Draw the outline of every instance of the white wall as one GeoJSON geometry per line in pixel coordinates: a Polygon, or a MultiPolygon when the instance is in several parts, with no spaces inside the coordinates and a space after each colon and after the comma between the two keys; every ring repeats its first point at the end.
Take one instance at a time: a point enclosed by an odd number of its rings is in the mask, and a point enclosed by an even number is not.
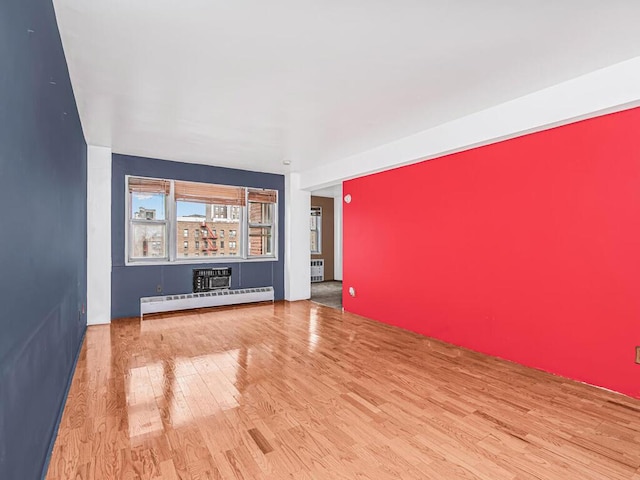
{"type": "Polygon", "coordinates": [[[291,301],[306,299],[310,299],[310,259],[309,234],[309,218],[311,202],[311,193],[300,189],[300,176],[296,173],[288,173],[285,178],[285,299],[291,301]]]}
{"type": "Polygon", "coordinates": [[[111,319],[111,166],[111,149],[107,147],[88,146],[87,155],[87,275],[88,282],[87,289],[87,325],[110,323],[111,319]]]}
{"type": "Polygon", "coordinates": [[[343,247],[342,238],[343,238],[342,231],[342,216],[343,212],[342,185],[338,185],[336,188],[336,192],[334,195],[334,280],[343,280],[342,271],[343,273],[342,264],[343,247]]]}
{"type": "Polygon", "coordinates": [[[640,104],[640,56],[632,59],[582,76],[476,113],[348,157],[301,172],[300,186],[305,189],[314,190],[349,179],[407,164],[429,159],[537,131],[610,112],[626,109],[640,104]]]}

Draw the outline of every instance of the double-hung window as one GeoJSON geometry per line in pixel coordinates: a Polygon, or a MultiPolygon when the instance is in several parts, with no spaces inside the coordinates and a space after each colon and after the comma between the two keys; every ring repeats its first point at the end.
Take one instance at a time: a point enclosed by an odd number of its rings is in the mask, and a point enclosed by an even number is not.
{"type": "Polygon", "coordinates": [[[248,231],[249,229],[248,253],[248,257],[273,256],[275,251],[274,224],[277,200],[277,192],[270,190],[266,190],[248,189],[247,195],[248,207],[248,231]]]}
{"type": "Polygon", "coordinates": [[[321,237],[322,215],[322,208],[313,206],[311,207],[310,228],[310,249],[312,254],[321,254],[321,237]]]}
{"type": "Polygon", "coordinates": [[[225,257],[234,256],[234,261],[275,258],[277,249],[277,191],[244,187],[175,180],[127,176],[128,207],[127,228],[127,260],[129,264],[157,261],[171,262],[198,261],[192,257],[208,256],[222,262],[225,257]],[[228,243],[229,249],[224,249],[223,239],[225,230],[234,241],[228,243]],[[189,241],[192,236],[196,241],[189,241]]]}
{"type": "Polygon", "coordinates": [[[167,200],[170,193],[170,182],[166,180],[146,178],[130,177],[128,182],[129,204],[128,252],[130,261],[143,260],[168,260],[168,254],[167,235],[168,231],[167,208],[167,200]]]}

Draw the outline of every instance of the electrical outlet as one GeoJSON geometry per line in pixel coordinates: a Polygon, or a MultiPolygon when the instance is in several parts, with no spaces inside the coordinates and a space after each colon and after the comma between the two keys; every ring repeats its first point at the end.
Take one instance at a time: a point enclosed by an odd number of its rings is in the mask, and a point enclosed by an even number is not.
{"type": "Polygon", "coordinates": [[[636,346],[636,351],[635,362],[636,364],[640,364],[640,346],[636,346]]]}
{"type": "Polygon", "coordinates": [[[156,290],[157,293],[162,293],[162,285],[157,285],[156,290]]]}

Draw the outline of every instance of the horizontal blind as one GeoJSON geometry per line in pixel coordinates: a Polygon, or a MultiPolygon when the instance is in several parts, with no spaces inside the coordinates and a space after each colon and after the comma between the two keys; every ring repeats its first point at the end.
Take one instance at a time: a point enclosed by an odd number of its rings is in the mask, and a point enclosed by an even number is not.
{"type": "Polygon", "coordinates": [[[129,177],[129,192],[148,193],[161,193],[168,195],[170,191],[170,181],[161,179],[146,178],[138,177],[129,177]]]}
{"type": "Polygon", "coordinates": [[[195,182],[179,181],[175,181],[175,196],[176,200],[188,201],[200,203],[245,206],[245,196],[243,187],[220,185],[195,182]]]}
{"type": "Polygon", "coordinates": [[[275,190],[255,189],[249,189],[248,194],[248,199],[250,202],[271,203],[276,203],[277,196],[277,192],[275,190]]]}

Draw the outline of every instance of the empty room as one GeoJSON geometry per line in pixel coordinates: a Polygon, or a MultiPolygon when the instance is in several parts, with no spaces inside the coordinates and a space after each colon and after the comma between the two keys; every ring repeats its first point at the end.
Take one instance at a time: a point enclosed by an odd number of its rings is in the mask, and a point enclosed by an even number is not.
{"type": "Polygon", "coordinates": [[[461,1],[225,2],[217,0],[0,0],[0,188],[3,226],[0,244],[0,480],[205,479],[323,479],[640,480],[640,28],[640,3],[630,0],[461,1]]]}

